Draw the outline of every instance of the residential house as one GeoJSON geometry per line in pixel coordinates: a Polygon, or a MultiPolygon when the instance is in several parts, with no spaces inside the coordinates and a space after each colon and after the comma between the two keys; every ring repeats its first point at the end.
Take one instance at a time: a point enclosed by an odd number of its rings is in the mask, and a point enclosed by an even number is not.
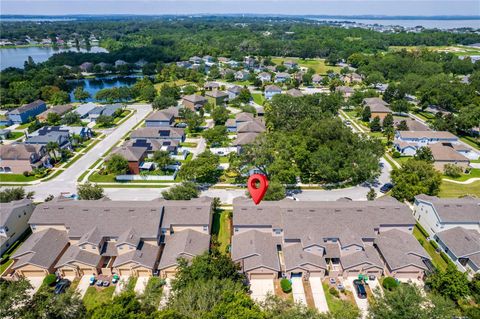
{"type": "Polygon", "coordinates": [[[240,81],[245,81],[250,79],[250,73],[244,70],[240,70],[236,72],[235,73],[235,80],[240,81]]]}
{"type": "Polygon", "coordinates": [[[86,127],[74,127],[64,125],[60,126],[45,126],[34,132],[29,135],[32,136],[46,135],[52,132],[63,132],[70,135],[70,137],[74,135],[78,135],[79,136],[83,139],[88,139],[92,137],[93,136],[93,132],[90,128],[86,127]]]}
{"type": "Polygon", "coordinates": [[[318,74],[314,74],[312,77],[312,83],[315,85],[320,85],[322,83],[323,79],[323,77],[322,76],[318,74]]]}
{"type": "Polygon", "coordinates": [[[93,70],[94,64],[90,62],[85,62],[80,65],[79,66],[80,70],[83,72],[89,72],[93,70]]]}
{"type": "Polygon", "coordinates": [[[286,94],[293,97],[302,97],[303,95],[302,91],[298,89],[294,88],[288,90],[287,89],[286,94]]]}
{"type": "Polygon", "coordinates": [[[409,131],[427,131],[431,130],[428,126],[421,122],[412,118],[408,117],[402,117],[394,116],[394,127],[397,127],[403,120],[406,123],[409,131]]]}
{"type": "Polygon", "coordinates": [[[58,106],[54,106],[48,109],[37,116],[37,118],[40,122],[44,122],[47,121],[48,115],[48,114],[53,113],[58,114],[56,115],[62,116],[73,109],[75,107],[72,105],[60,105],[58,106]]]}
{"type": "Polygon", "coordinates": [[[352,74],[348,74],[343,77],[343,81],[346,83],[361,83],[362,81],[362,76],[356,73],[350,73],[352,74]]]}
{"type": "Polygon", "coordinates": [[[251,68],[256,67],[254,66],[258,64],[258,61],[253,57],[249,56],[245,56],[244,59],[244,64],[246,68],[251,68]]]}
{"type": "Polygon", "coordinates": [[[15,124],[22,124],[27,122],[31,119],[35,117],[48,109],[45,102],[41,100],[37,100],[33,102],[25,105],[24,105],[13,110],[7,113],[9,120],[15,124]]]}
{"type": "Polygon", "coordinates": [[[261,80],[263,84],[264,83],[267,82],[271,82],[272,76],[271,78],[271,74],[267,72],[262,72],[258,74],[257,78],[261,80]]]}
{"type": "Polygon", "coordinates": [[[168,140],[172,140],[182,142],[185,140],[185,134],[184,129],[180,128],[172,127],[142,127],[135,130],[131,132],[131,139],[153,139],[168,140]]]}
{"type": "Polygon", "coordinates": [[[31,216],[29,223],[33,233],[13,256],[14,264],[6,271],[13,277],[23,276],[27,277],[44,275],[55,272],[60,276],[73,278],[100,274],[107,275],[117,274],[124,277],[135,276],[152,276],[158,269],[163,277],[174,277],[177,265],[176,257],[185,257],[189,258],[208,250],[212,218],[212,199],[204,197],[187,201],[167,201],[163,200],[143,201],[111,201],[106,199],[90,201],[65,199],[58,199],[38,205],[31,216]]]}
{"type": "Polygon", "coordinates": [[[237,136],[233,143],[233,145],[237,147],[238,152],[242,151],[241,150],[242,146],[253,143],[257,136],[262,133],[266,130],[264,122],[257,118],[250,121],[246,121],[242,122],[242,121],[236,123],[236,128],[237,136]]]}
{"type": "Polygon", "coordinates": [[[4,140],[8,139],[11,135],[11,130],[9,129],[0,129],[0,140],[4,140]]]}
{"type": "Polygon", "coordinates": [[[197,56],[194,56],[190,58],[189,61],[190,62],[194,64],[201,64],[203,60],[201,60],[203,59],[197,56]]]}
{"type": "Polygon", "coordinates": [[[205,90],[207,90],[211,91],[212,90],[216,90],[220,88],[220,87],[219,83],[215,82],[206,82],[204,86],[205,90]]]}
{"type": "Polygon", "coordinates": [[[209,101],[204,97],[200,95],[194,94],[190,95],[184,96],[182,102],[183,106],[188,108],[194,111],[204,107],[204,105],[209,101]]]}
{"type": "Polygon", "coordinates": [[[395,135],[395,139],[399,141],[410,143],[419,147],[437,143],[442,142],[455,144],[458,143],[458,137],[447,131],[396,131],[395,135]]]}
{"type": "Polygon", "coordinates": [[[145,123],[146,127],[165,127],[172,126],[174,123],[175,117],[173,113],[167,110],[164,110],[160,111],[156,111],[152,113],[145,119],[145,123]]]}
{"type": "Polygon", "coordinates": [[[434,238],[441,248],[450,258],[462,272],[467,272],[471,276],[480,273],[480,232],[477,230],[463,228],[458,226],[450,229],[438,232],[434,237],[434,238]]]}
{"type": "Polygon", "coordinates": [[[354,89],[352,87],[344,86],[339,86],[335,88],[336,93],[337,92],[339,92],[345,97],[343,98],[348,98],[352,96],[354,93],[354,89]]]}
{"type": "Polygon", "coordinates": [[[291,77],[290,74],[283,72],[279,72],[275,74],[275,82],[278,83],[283,83],[289,80],[290,80],[291,77]]]}
{"type": "Polygon", "coordinates": [[[469,167],[470,161],[468,158],[456,151],[452,144],[446,143],[437,143],[428,145],[431,151],[433,157],[434,163],[434,167],[438,170],[442,172],[444,171],[445,165],[450,164],[460,167],[464,171],[469,167]]]}
{"type": "Polygon", "coordinates": [[[22,200],[18,200],[7,203],[3,203],[0,207],[0,256],[25,233],[29,228],[28,221],[35,207],[31,199],[23,199],[22,200]]]}
{"type": "Polygon", "coordinates": [[[122,157],[128,161],[128,165],[129,169],[128,173],[131,174],[136,174],[134,175],[140,174],[140,167],[144,160],[147,156],[147,147],[127,146],[120,146],[122,147],[117,147],[113,149],[109,158],[114,155],[118,155],[122,157]]]}
{"type": "Polygon", "coordinates": [[[116,68],[117,67],[122,66],[124,65],[127,65],[128,63],[126,61],[122,60],[116,60],[114,64],[116,68]]]}
{"type": "Polygon", "coordinates": [[[242,90],[242,87],[235,85],[236,86],[229,87],[227,90],[228,95],[228,99],[231,100],[236,99],[234,98],[238,97],[242,90]]]}
{"type": "Polygon", "coordinates": [[[250,122],[254,121],[254,117],[253,114],[245,112],[240,112],[235,115],[235,119],[228,119],[225,125],[226,126],[228,131],[231,132],[236,132],[238,127],[241,123],[250,122]]]}
{"type": "Polygon", "coordinates": [[[102,115],[105,116],[109,116],[114,117],[117,111],[123,108],[123,105],[119,104],[111,104],[113,105],[98,106],[88,112],[88,117],[90,121],[96,121],[98,117],[102,115]]]}
{"type": "Polygon", "coordinates": [[[426,270],[430,258],[412,234],[416,222],[407,206],[390,197],[386,197],[373,201],[358,201],[342,200],[334,202],[299,202],[286,199],[274,202],[263,202],[255,206],[249,198],[235,198],[233,204],[232,260],[238,264],[249,279],[274,279],[282,276],[307,278],[314,277],[358,277],[359,274],[381,276],[385,274],[400,279],[413,279],[422,278],[426,270]]]}
{"type": "Polygon", "coordinates": [[[91,111],[97,107],[97,104],[90,102],[88,103],[86,103],[79,106],[77,108],[72,111],[76,113],[80,116],[81,120],[82,119],[87,117],[91,111]]]}
{"type": "Polygon", "coordinates": [[[452,113],[446,110],[441,107],[434,105],[429,105],[425,110],[426,112],[434,114],[441,113],[444,115],[448,115],[452,113]]]}
{"type": "Polygon", "coordinates": [[[469,274],[478,273],[480,268],[480,199],[468,196],[460,198],[440,198],[421,194],[415,197],[414,206],[414,216],[430,236],[438,243],[440,247],[452,260],[457,265],[458,269],[469,274]]]}
{"type": "Polygon", "coordinates": [[[287,69],[291,69],[296,68],[298,67],[298,63],[294,61],[290,60],[287,60],[283,62],[283,64],[287,69]]]}
{"type": "Polygon", "coordinates": [[[70,134],[66,131],[61,130],[57,131],[51,131],[45,130],[43,134],[31,135],[25,140],[24,144],[37,145],[41,145],[46,146],[50,143],[56,143],[60,149],[73,149],[70,140],[70,134]]]}
{"type": "Polygon", "coordinates": [[[214,57],[213,57],[209,55],[204,55],[206,56],[203,56],[202,60],[206,63],[214,63],[214,59],[215,61],[214,57]]]}
{"type": "Polygon", "coordinates": [[[130,139],[124,143],[124,146],[135,147],[141,147],[146,149],[147,154],[149,157],[153,156],[153,153],[157,151],[165,151],[172,155],[178,155],[179,141],[177,140],[170,140],[148,139],[136,139],[134,140],[130,139]]]}
{"type": "Polygon", "coordinates": [[[265,87],[264,94],[264,95],[267,100],[271,100],[273,96],[277,94],[281,94],[282,91],[281,88],[275,85],[268,85],[265,87]]]}
{"type": "Polygon", "coordinates": [[[188,69],[192,67],[192,63],[188,61],[178,61],[180,62],[176,62],[176,65],[180,67],[188,69]]]}
{"type": "Polygon", "coordinates": [[[21,143],[12,143],[14,144],[0,145],[0,173],[8,173],[21,174],[25,172],[31,172],[33,169],[49,165],[49,158],[44,145],[32,145],[21,143]]]}
{"type": "Polygon", "coordinates": [[[378,117],[382,120],[387,116],[387,115],[392,113],[390,109],[387,107],[389,104],[381,99],[381,98],[375,97],[371,98],[364,98],[362,104],[366,107],[367,105],[370,109],[371,113],[371,119],[378,117]]]}
{"type": "Polygon", "coordinates": [[[209,91],[205,93],[205,97],[208,99],[209,103],[215,106],[224,106],[228,99],[228,95],[226,92],[218,90],[212,90],[214,91],[209,91]]]}

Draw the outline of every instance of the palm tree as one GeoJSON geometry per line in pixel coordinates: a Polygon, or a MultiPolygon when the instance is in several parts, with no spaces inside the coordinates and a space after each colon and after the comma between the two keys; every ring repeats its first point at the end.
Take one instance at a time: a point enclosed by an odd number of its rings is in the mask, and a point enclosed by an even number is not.
{"type": "Polygon", "coordinates": [[[56,163],[57,161],[56,151],[60,149],[59,144],[56,142],[48,142],[46,146],[46,150],[49,155],[53,154],[53,157],[54,159],[56,163]]]}

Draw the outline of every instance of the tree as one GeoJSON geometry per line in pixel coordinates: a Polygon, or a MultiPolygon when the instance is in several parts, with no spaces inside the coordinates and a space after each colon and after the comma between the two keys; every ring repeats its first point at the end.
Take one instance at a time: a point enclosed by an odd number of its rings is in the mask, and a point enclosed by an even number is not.
{"type": "Polygon", "coordinates": [[[88,182],[84,184],[79,184],[77,187],[77,193],[79,197],[79,199],[84,200],[96,200],[100,199],[104,197],[104,191],[102,187],[96,184],[92,184],[88,182]]]}
{"type": "Polygon", "coordinates": [[[410,105],[406,100],[402,99],[400,100],[396,100],[392,102],[390,108],[391,106],[392,111],[400,113],[408,113],[410,108],[410,105]]]}
{"type": "Polygon", "coordinates": [[[377,195],[374,189],[375,188],[370,188],[370,189],[366,196],[367,198],[367,200],[371,201],[375,200],[375,199],[377,195]]]}
{"type": "Polygon", "coordinates": [[[23,308],[27,303],[29,301],[30,297],[29,291],[32,287],[29,281],[23,277],[18,280],[12,281],[7,281],[0,278],[0,318],[20,318],[23,308]]]}
{"type": "Polygon", "coordinates": [[[161,170],[165,168],[165,167],[174,163],[175,162],[171,157],[169,152],[167,151],[157,150],[159,151],[155,151],[153,155],[153,160],[156,164],[161,170]]]}
{"type": "Polygon", "coordinates": [[[52,295],[52,288],[48,287],[41,287],[33,296],[23,309],[22,314],[19,318],[47,318],[70,319],[81,319],[86,318],[86,310],[78,293],[74,289],[69,289],[64,293],[57,295],[52,295]]]}
{"type": "Polygon", "coordinates": [[[59,124],[61,120],[61,116],[58,114],[54,112],[50,112],[52,113],[48,113],[47,117],[47,121],[48,125],[53,126],[57,125],[59,124]]]}
{"type": "Polygon", "coordinates": [[[113,174],[118,175],[125,174],[129,171],[129,167],[128,162],[124,157],[118,154],[112,154],[105,163],[105,169],[109,174],[113,174]]]}
{"type": "Polygon", "coordinates": [[[202,135],[206,140],[208,144],[215,147],[223,145],[224,143],[229,141],[227,130],[225,126],[221,125],[217,125],[214,127],[209,129],[202,132],[202,135]]]}
{"type": "Polygon", "coordinates": [[[242,103],[249,103],[252,98],[252,96],[249,89],[245,87],[241,89],[239,94],[237,97],[238,101],[242,103]]]}
{"type": "Polygon", "coordinates": [[[385,82],[385,78],[384,78],[383,74],[377,71],[373,71],[375,72],[372,72],[367,76],[365,81],[366,83],[374,86],[375,87],[379,84],[385,82]]]}
{"type": "Polygon", "coordinates": [[[157,94],[157,91],[154,86],[150,79],[148,77],[144,77],[144,78],[137,80],[133,87],[133,90],[138,99],[150,102],[154,101],[155,98],[157,94]]]}
{"type": "Polygon", "coordinates": [[[361,119],[362,117],[362,121],[367,122],[369,122],[371,117],[371,110],[369,106],[365,106],[367,107],[363,107],[365,108],[363,109],[361,119]]]}
{"type": "Polygon", "coordinates": [[[463,172],[462,168],[454,164],[446,164],[444,167],[444,175],[454,178],[456,178],[460,177],[463,172]]]}
{"type": "Polygon", "coordinates": [[[371,132],[380,132],[381,130],[380,118],[377,115],[370,123],[370,128],[371,132]]]}
{"type": "Polygon", "coordinates": [[[227,121],[229,117],[229,113],[230,113],[226,107],[218,106],[216,107],[215,107],[211,113],[212,118],[214,121],[216,125],[224,125],[226,121],[227,121]]]}
{"type": "Polygon", "coordinates": [[[469,295],[470,295],[470,291],[469,282],[466,273],[460,272],[453,263],[449,263],[446,270],[439,270],[428,277],[427,276],[426,284],[434,291],[443,296],[451,299],[457,302],[461,299],[469,295]]]}
{"type": "Polygon", "coordinates": [[[173,98],[172,97],[159,95],[153,100],[152,107],[155,109],[159,110],[166,109],[170,107],[175,106],[177,105],[177,101],[173,98]]]}
{"type": "Polygon", "coordinates": [[[183,94],[187,95],[191,95],[196,93],[197,91],[197,87],[193,85],[188,85],[182,88],[183,94]]]}
{"type": "Polygon", "coordinates": [[[114,122],[114,118],[112,116],[106,115],[101,115],[97,117],[96,122],[99,126],[104,127],[108,127],[112,126],[114,122]]]}
{"type": "Polygon", "coordinates": [[[399,131],[409,131],[409,128],[406,122],[406,120],[401,120],[397,125],[396,130],[399,131]]]}
{"type": "Polygon", "coordinates": [[[200,192],[196,184],[192,182],[183,182],[183,183],[172,187],[168,190],[167,191],[163,191],[162,194],[163,198],[169,200],[189,200],[193,198],[198,198],[200,192]]]}
{"type": "Polygon", "coordinates": [[[283,199],[286,197],[286,189],[284,185],[276,181],[271,181],[269,183],[267,191],[264,197],[264,200],[269,201],[275,201],[283,199]]]}
{"type": "Polygon", "coordinates": [[[410,284],[402,284],[392,291],[386,290],[382,294],[379,290],[375,291],[375,296],[370,305],[368,319],[383,319],[387,318],[406,319],[416,318],[417,319],[448,319],[453,317],[455,313],[455,309],[453,303],[437,296],[428,297],[424,297],[418,287],[410,284]]]}
{"type": "Polygon", "coordinates": [[[382,125],[382,126],[384,130],[388,128],[393,128],[394,121],[393,116],[392,114],[387,114],[383,120],[382,125]]]}
{"type": "Polygon", "coordinates": [[[62,124],[69,125],[77,123],[79,123],[81,119],[80,120],[80,115],[76,112],[68,112],[68,113],[64,115],[61,121],[62,124]]]}
{"type": "Polygon", "coordinates": [[[57,162],[57,150],[58,152],[60,148],[58,143],[56,142],[51,141],[47,143],[45,147],[48,154],[53,156],[52,157],[54,158],[55,162],[57,162]]]}
{"type": "Polygon", "coordinates": [[[60,105],[68,103],[70,101],[70,97],[68,93],[63,91],[58,91],[60,92],[56,92],[51,96],[50,101],[50,103],[53,105],[60,105]]]}
{"type": "Polygon", "coordinates": [[[5,188],[1,190],[0,191],[0,203],[7,203],[13,201],[20,200],[26,198],[30,199],[34,197],[34,192],[32,192],[26,193],[23,187],[13,187],[11,188],[5,188]]]}
{"type": "Polygon", "coordinates": [[[429,147],[425,146],[418,148],[414,157],[417,161],[418,160],[424,161],[428,163],[433,163],[434,161],[433,155],[431,150],[429,147]]]}
{"type": "Polygon", "coordinates": [[[75,99],[81,102],[85,102],[87,100],[91,97],[90,93],[86,92],[82,86],[80,86],[75,89],[73,94],[75,99]]]}
{"type": "Polygon", "coordinates": [[[181,167],[178,175],[182,179],[188,181],[192,181],[202,183],[215,183],[219,176],[219,172],[218,168],[219,164],[219,157],[207,150],[199,155],[194,159],[189,162],[184,163],[181,167]]]}
{"type": "Polygon", "coordinates": [[[438,194],[441,183],[441,175],[433,166],[433,165],[422,160],[410,159],[403,164],[401,168],[397,168],[392,171],[391,175],[394,186],[392,192],[393,197],[401,201],[406,200],[412,201],[416,195],[423,194],[434,196],[438,194]]]}
{"type": "MultiPolygon", "coordinates": [[[[274,319],[330,319],[333,317],[327,314],[322,314],[313,309],[307,307],[301,304],[292,302],[291,300],[285,300],[277,296],[273,295],[269,295],[263,302],[261,302],[260,306],[264,313],[265,318],[274,319]]],[[[345,316],[341,319],[358,319],[358,314],[356,317],[345,316]]]]}
{"type": "Polygon", "coordinates": [[[181,108],[181,115],[185,120],[186,124],[187,124],[190,131],[194,132],[198,131],[204,119],[202,115],[200,115],[193,111],[187,108],[183,108],[182,110],[181,108]]]}

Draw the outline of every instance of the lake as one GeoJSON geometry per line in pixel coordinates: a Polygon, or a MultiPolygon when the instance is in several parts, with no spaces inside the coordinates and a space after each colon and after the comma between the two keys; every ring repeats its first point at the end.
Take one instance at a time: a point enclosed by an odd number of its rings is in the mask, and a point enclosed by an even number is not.
{"type": "Polygon", "coordinates": [[[316,20],[333,21],[339,22],[344,21],[366,24],[371,25],[376,24],[386,26],[400,26],[408,28],[412,28],[418,26],[422,26],[429,29],[434,28],[442,29],[465,28],[480,28],[480,20],[478,19],[465,20],[445,19],[386,19],[369,19],[347,18],[327,18],[323,19],[318,17],[316,20]]]}
{"type": "Polygon", "coordinates": [[[39,47],[30,47],[8,48],[0,48],[0,69],[2,70],[6,68],[11,67],[23,68],[25,60],[26,61],[30,55],[36,63],[44,62],[54,54],[67,51],[80,52],[103,53],[109,52],[107,50],[101,47],[96,46],[92,46],[88,51],[86,48],[80,48],[78,49],[74,47],[68,48],[39,47]]]}
{"type": "Polygon", "coordinates": [[[97,92],[102,89],[117,87],[130,86],[136,82],[138,78],[142,78],[142,75],[130,75],[128,76],[117,76],[103,77],[91,78],[79,80],[75,80],[69,81],[69,84],[72,85],[72,90],[70,93],[70,97],[72,102],[78,102],[73,95],[73,90],[79,86],[83,86],[85,91],[87,91],[92,97],[86,101],[91,102],[95,102],[96,100],[94,97],[97,92]]]}

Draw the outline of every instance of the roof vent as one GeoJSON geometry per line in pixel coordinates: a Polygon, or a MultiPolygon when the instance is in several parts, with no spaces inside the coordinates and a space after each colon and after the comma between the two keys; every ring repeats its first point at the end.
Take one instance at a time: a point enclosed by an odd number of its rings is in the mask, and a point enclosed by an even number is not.
{"type": "Polygon", "coordinates": [[[135,211],[135,209],[130,209],[127,211],[131,212],[135,211]]]}
{"type": "Polygon", "coordinates": [[[450,205],[449,204],[445,204],[444,207],[450,207],[450,205]]]}
{"type": "Polygon", "coordinates": [[[248,209],[244,208],[241,208],[241,210],[246,211],[248,209]]]}
{"type": "Polygon", "coordinates": [[[109,212],[111,210],[109,209],[104,209],[105,212],[109,212]]]}
{"type": "Polygon", "coordinates": [[[340,212],[342,210],[338,209],[335,209],[335,212],[340,212]]]}
{"type": "Polygon", "coordinates": [[[362,212],[364,210],[360,209],[355,210],[358,212],[362,212]]]}
{"type": "Polygon", "coordinates": [[[82,209],[82,211],[90,211],[87,209],[82,209]]]}
{"type": "Polygon", "coordinates": [[[181,207],[181,210],[186,210],[188,208],[184,207],[181,207]]]}
{"type": "Polygon", "coordinates": [[[313,209],[309,209],[309,212],[315,212],[315,210],[313,209]]]}
{"type": "Polygon", "coordinates": [[[292,209],[288,209],[287,212],[293,212],[293,210],[292,209]]]}

